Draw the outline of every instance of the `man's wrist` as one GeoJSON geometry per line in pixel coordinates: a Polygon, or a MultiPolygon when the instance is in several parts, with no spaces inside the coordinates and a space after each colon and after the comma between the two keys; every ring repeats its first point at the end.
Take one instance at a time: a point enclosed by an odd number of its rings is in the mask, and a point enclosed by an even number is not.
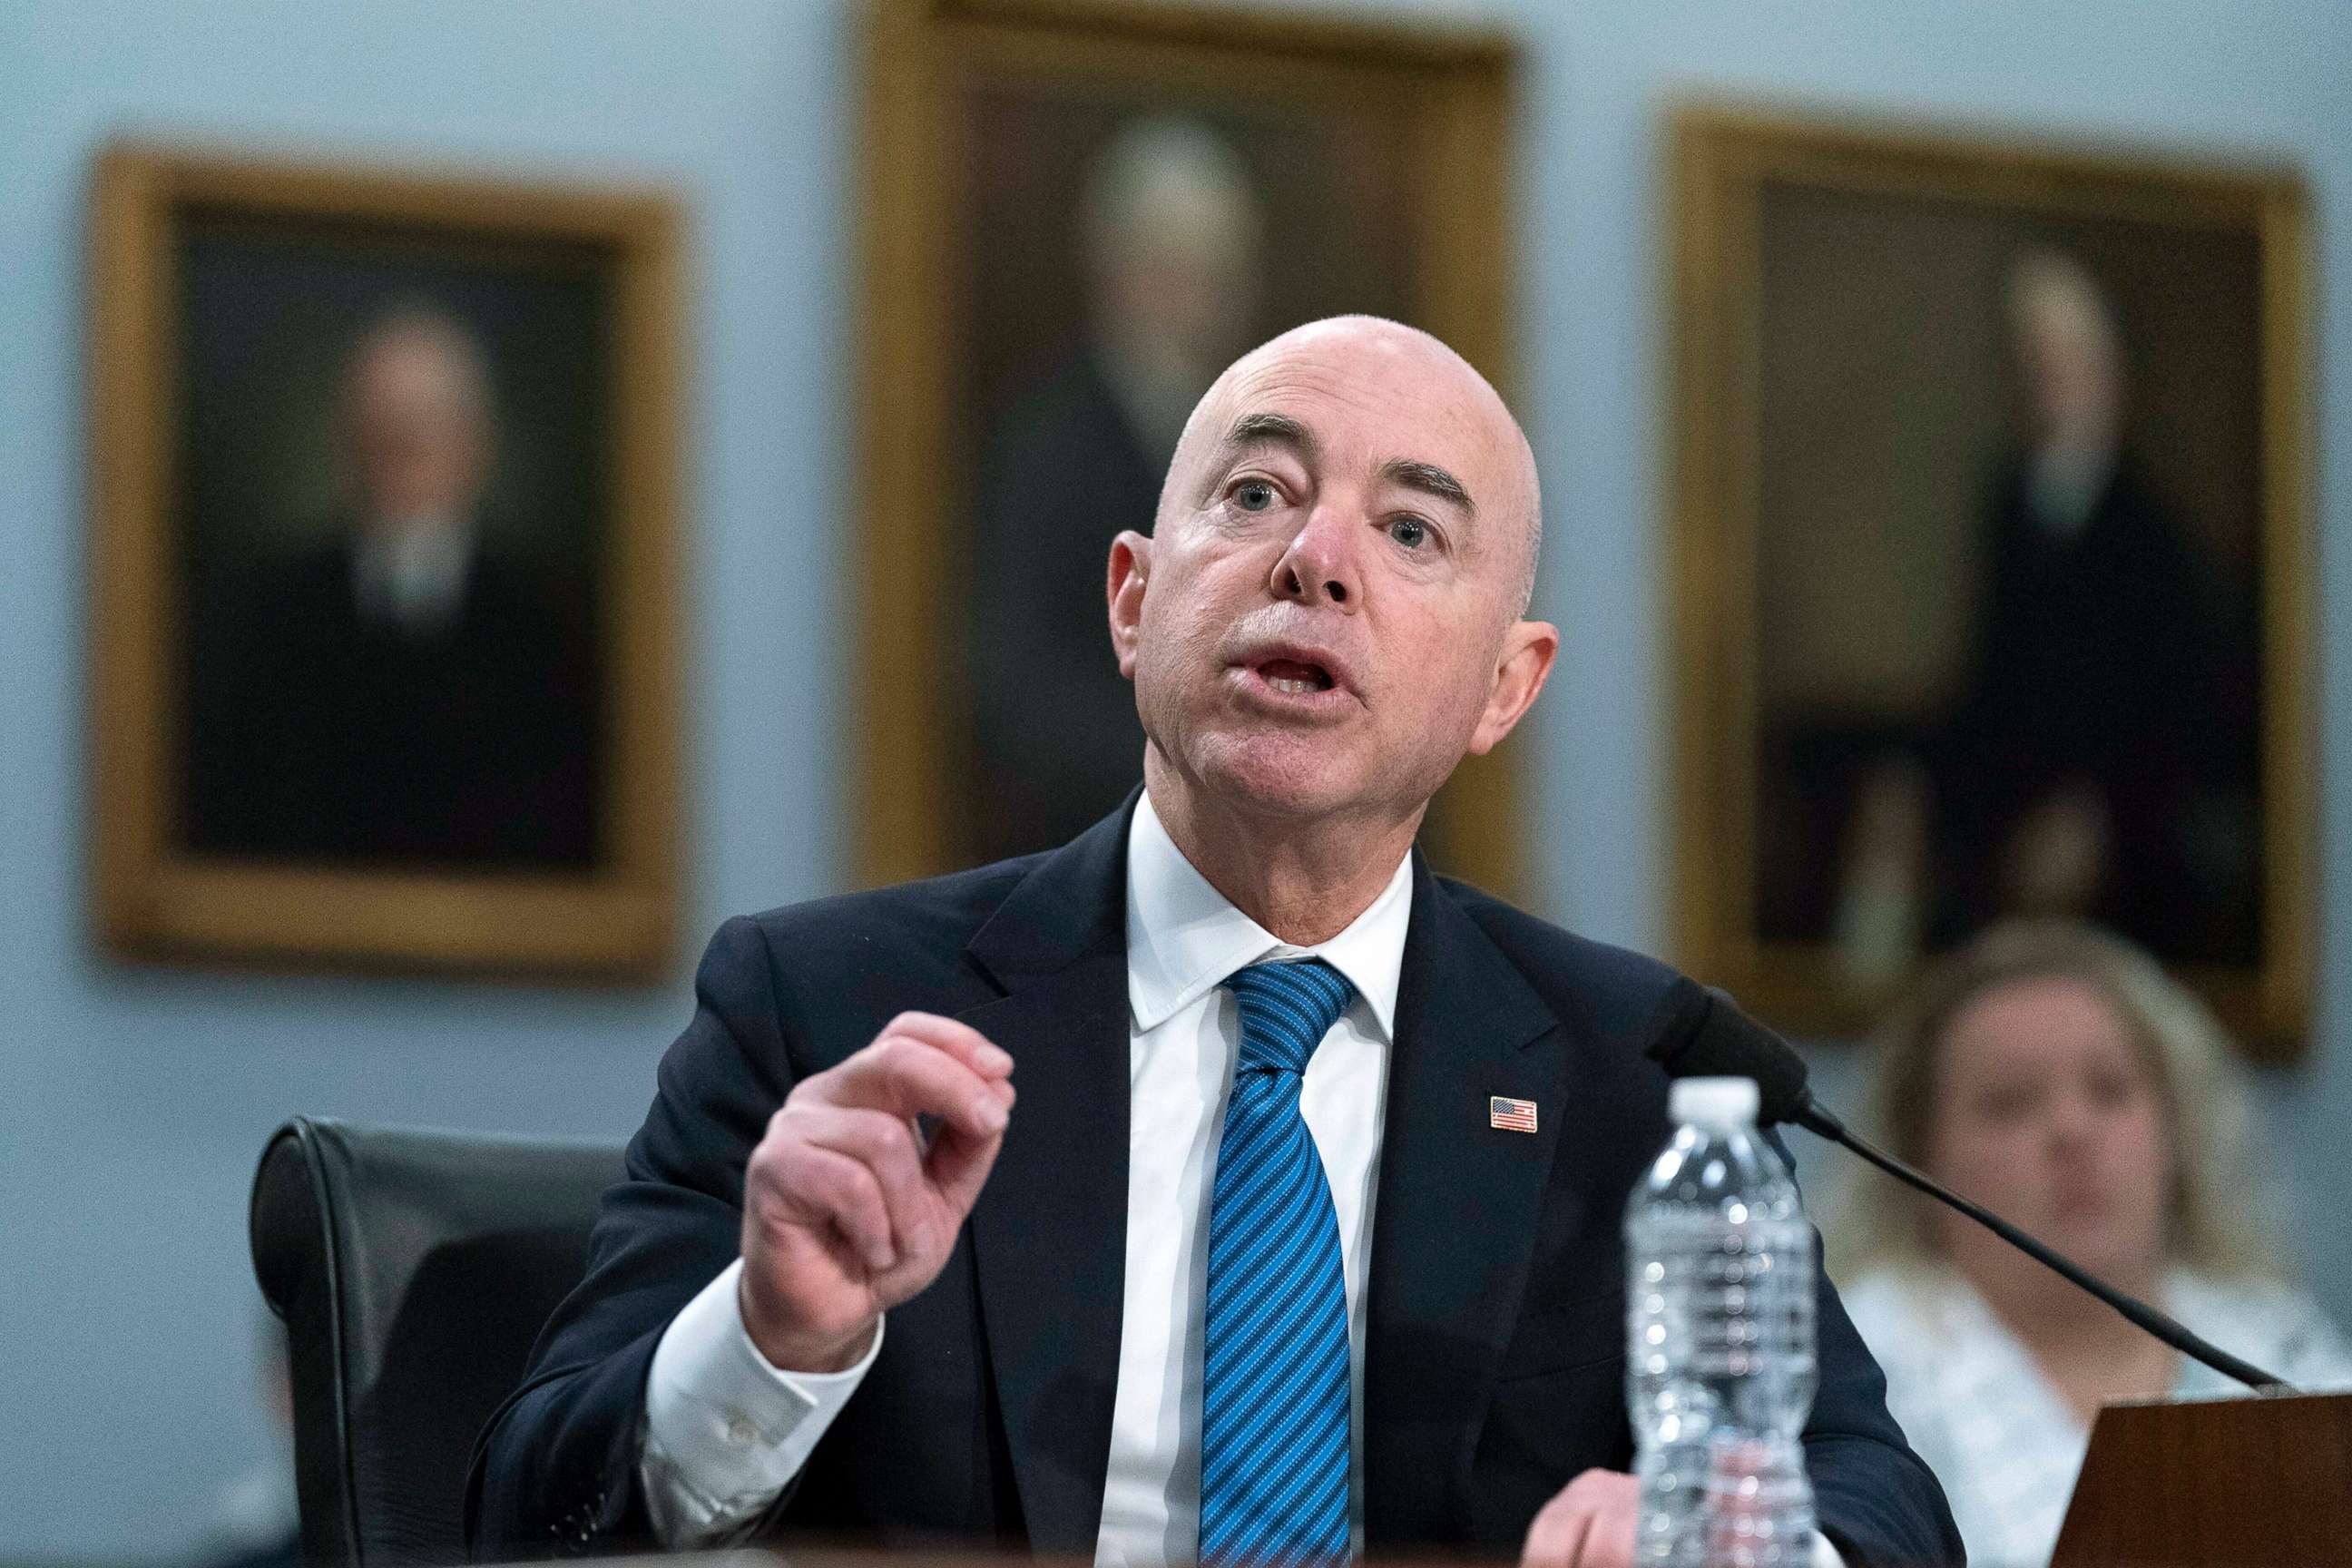
{"type": "Polygon", "coordinates": [[[748,1331],[739,1258],[698,1292],[664,1330],[646,1378],[645,1422],[637,1469],[656,1537],[671,1547],[717,1546],[768,1509],[801,1472],[817,1444],[856,1392],[887,1335],[883,1320],[877,1319],[863,1361],[834,1374],[781,1370],[767,1360],[748,1331]]]}
{"type": "Polygon", "coordinates": [[[753,1347],[773,1371],[814,1375],[832,1375],[851,1370],[862,1361],[872,1345],[878,1320],[869,1320],[838,1334],[815,1334],[778,1331],[764,1323],[755,1309],[749,1288],[748,1269],[738,1277],[738,1310],[753,1347]]]}

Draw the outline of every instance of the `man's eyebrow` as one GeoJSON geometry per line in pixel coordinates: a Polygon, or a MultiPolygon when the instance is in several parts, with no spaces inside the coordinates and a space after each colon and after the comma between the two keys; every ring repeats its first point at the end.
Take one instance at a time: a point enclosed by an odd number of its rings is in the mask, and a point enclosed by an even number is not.
{"type": "Polygon", "coordinates": [[[1312,432],[1299,421],[1280,414],[1256,413],[1242,416],[1227,432],[1221,446],[1226,453],[1245,447],[1267,445],[1289,447],[1310,459],[1318,453],[1318,445],[1312,432]]]}
{"type": "Polygon", "coordinates": [[[1475,519],[1476,506],[1465,486],[1451,472],[1435,465],[1413,459],[1396,458],[1383,465],[1380,475],[1383,481],[1417,490],[1455,507],[1467,517],[1475,519]]]}
{"type": "Polygon", "coordinates": [[[1252,447],[1273,447],[1286,448],[1311,465],[1319,453],[1319,445],[1311,431],[1299,421],[1280,414],[1261,412],[1243,416],[1224,433],[1209,466],[1202,500],[1213,493],[1222,478],[1241,453],[1252,447]]]}
{"type": "MultiPolygon", "coordinates": [[[[1319,453],[1319,445],[1311,430],[1297,420],[1280,414],[1265,412],[1244,415],[1234,422],[1219,445],[1219,470],[1240,450],[1255,446],[1272,446],[1288,448],[1311,462],[1319,453]]],[[[1475,520],[1477,508],[1465,485],[1454,474],[1434,464],[1410,458],[1394,458],[1384,464],[1379,473],[1381,481],[1416,490],[1456,508],[1465,518],[1475,520]]]]}

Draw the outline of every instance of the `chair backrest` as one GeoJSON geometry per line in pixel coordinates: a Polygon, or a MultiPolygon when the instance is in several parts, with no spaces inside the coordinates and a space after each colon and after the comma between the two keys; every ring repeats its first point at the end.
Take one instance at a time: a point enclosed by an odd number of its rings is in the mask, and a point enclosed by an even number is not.
{"type": "Polygon", "coordinates": [[[622,1146],[358,1125],[299,1117],[278,1131],[264,1152],[252,1193],[249,1239],[263,1294],[289,1328],[302,1551],[308,1568],[376,1568],[464,1561],[462,1500],[472,1446],[483,1423],[520,1380],[531,1345],[554,1307],[583,1276],[586,1242],[603,1192],[623,1177],[622,1146]]]}

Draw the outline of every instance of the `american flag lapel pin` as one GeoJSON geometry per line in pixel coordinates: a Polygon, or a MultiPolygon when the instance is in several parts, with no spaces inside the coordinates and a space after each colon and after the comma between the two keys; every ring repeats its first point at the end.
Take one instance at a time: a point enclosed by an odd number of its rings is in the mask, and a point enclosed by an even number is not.
{"type": "Polygon", "coordinates": [[[1534,1134],[1538,1131],[1537,1106],[1535,1101],[1493,1095],[1490,1099],[1490,1128],[1534,1134]]]}

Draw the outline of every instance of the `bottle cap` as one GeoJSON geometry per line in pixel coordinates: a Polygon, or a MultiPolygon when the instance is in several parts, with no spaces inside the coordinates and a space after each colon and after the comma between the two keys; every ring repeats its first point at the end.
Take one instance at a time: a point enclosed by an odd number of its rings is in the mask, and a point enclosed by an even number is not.
{"type": "Polygon", "coordinates": [[[1739,1077],[1691,1077],[1675,1080],[1670,1084],[1669,1115],[1678,1124],[1752,1125],[1759,1105],[1759,1087],[1753,1079],[1739,1077]]]}

